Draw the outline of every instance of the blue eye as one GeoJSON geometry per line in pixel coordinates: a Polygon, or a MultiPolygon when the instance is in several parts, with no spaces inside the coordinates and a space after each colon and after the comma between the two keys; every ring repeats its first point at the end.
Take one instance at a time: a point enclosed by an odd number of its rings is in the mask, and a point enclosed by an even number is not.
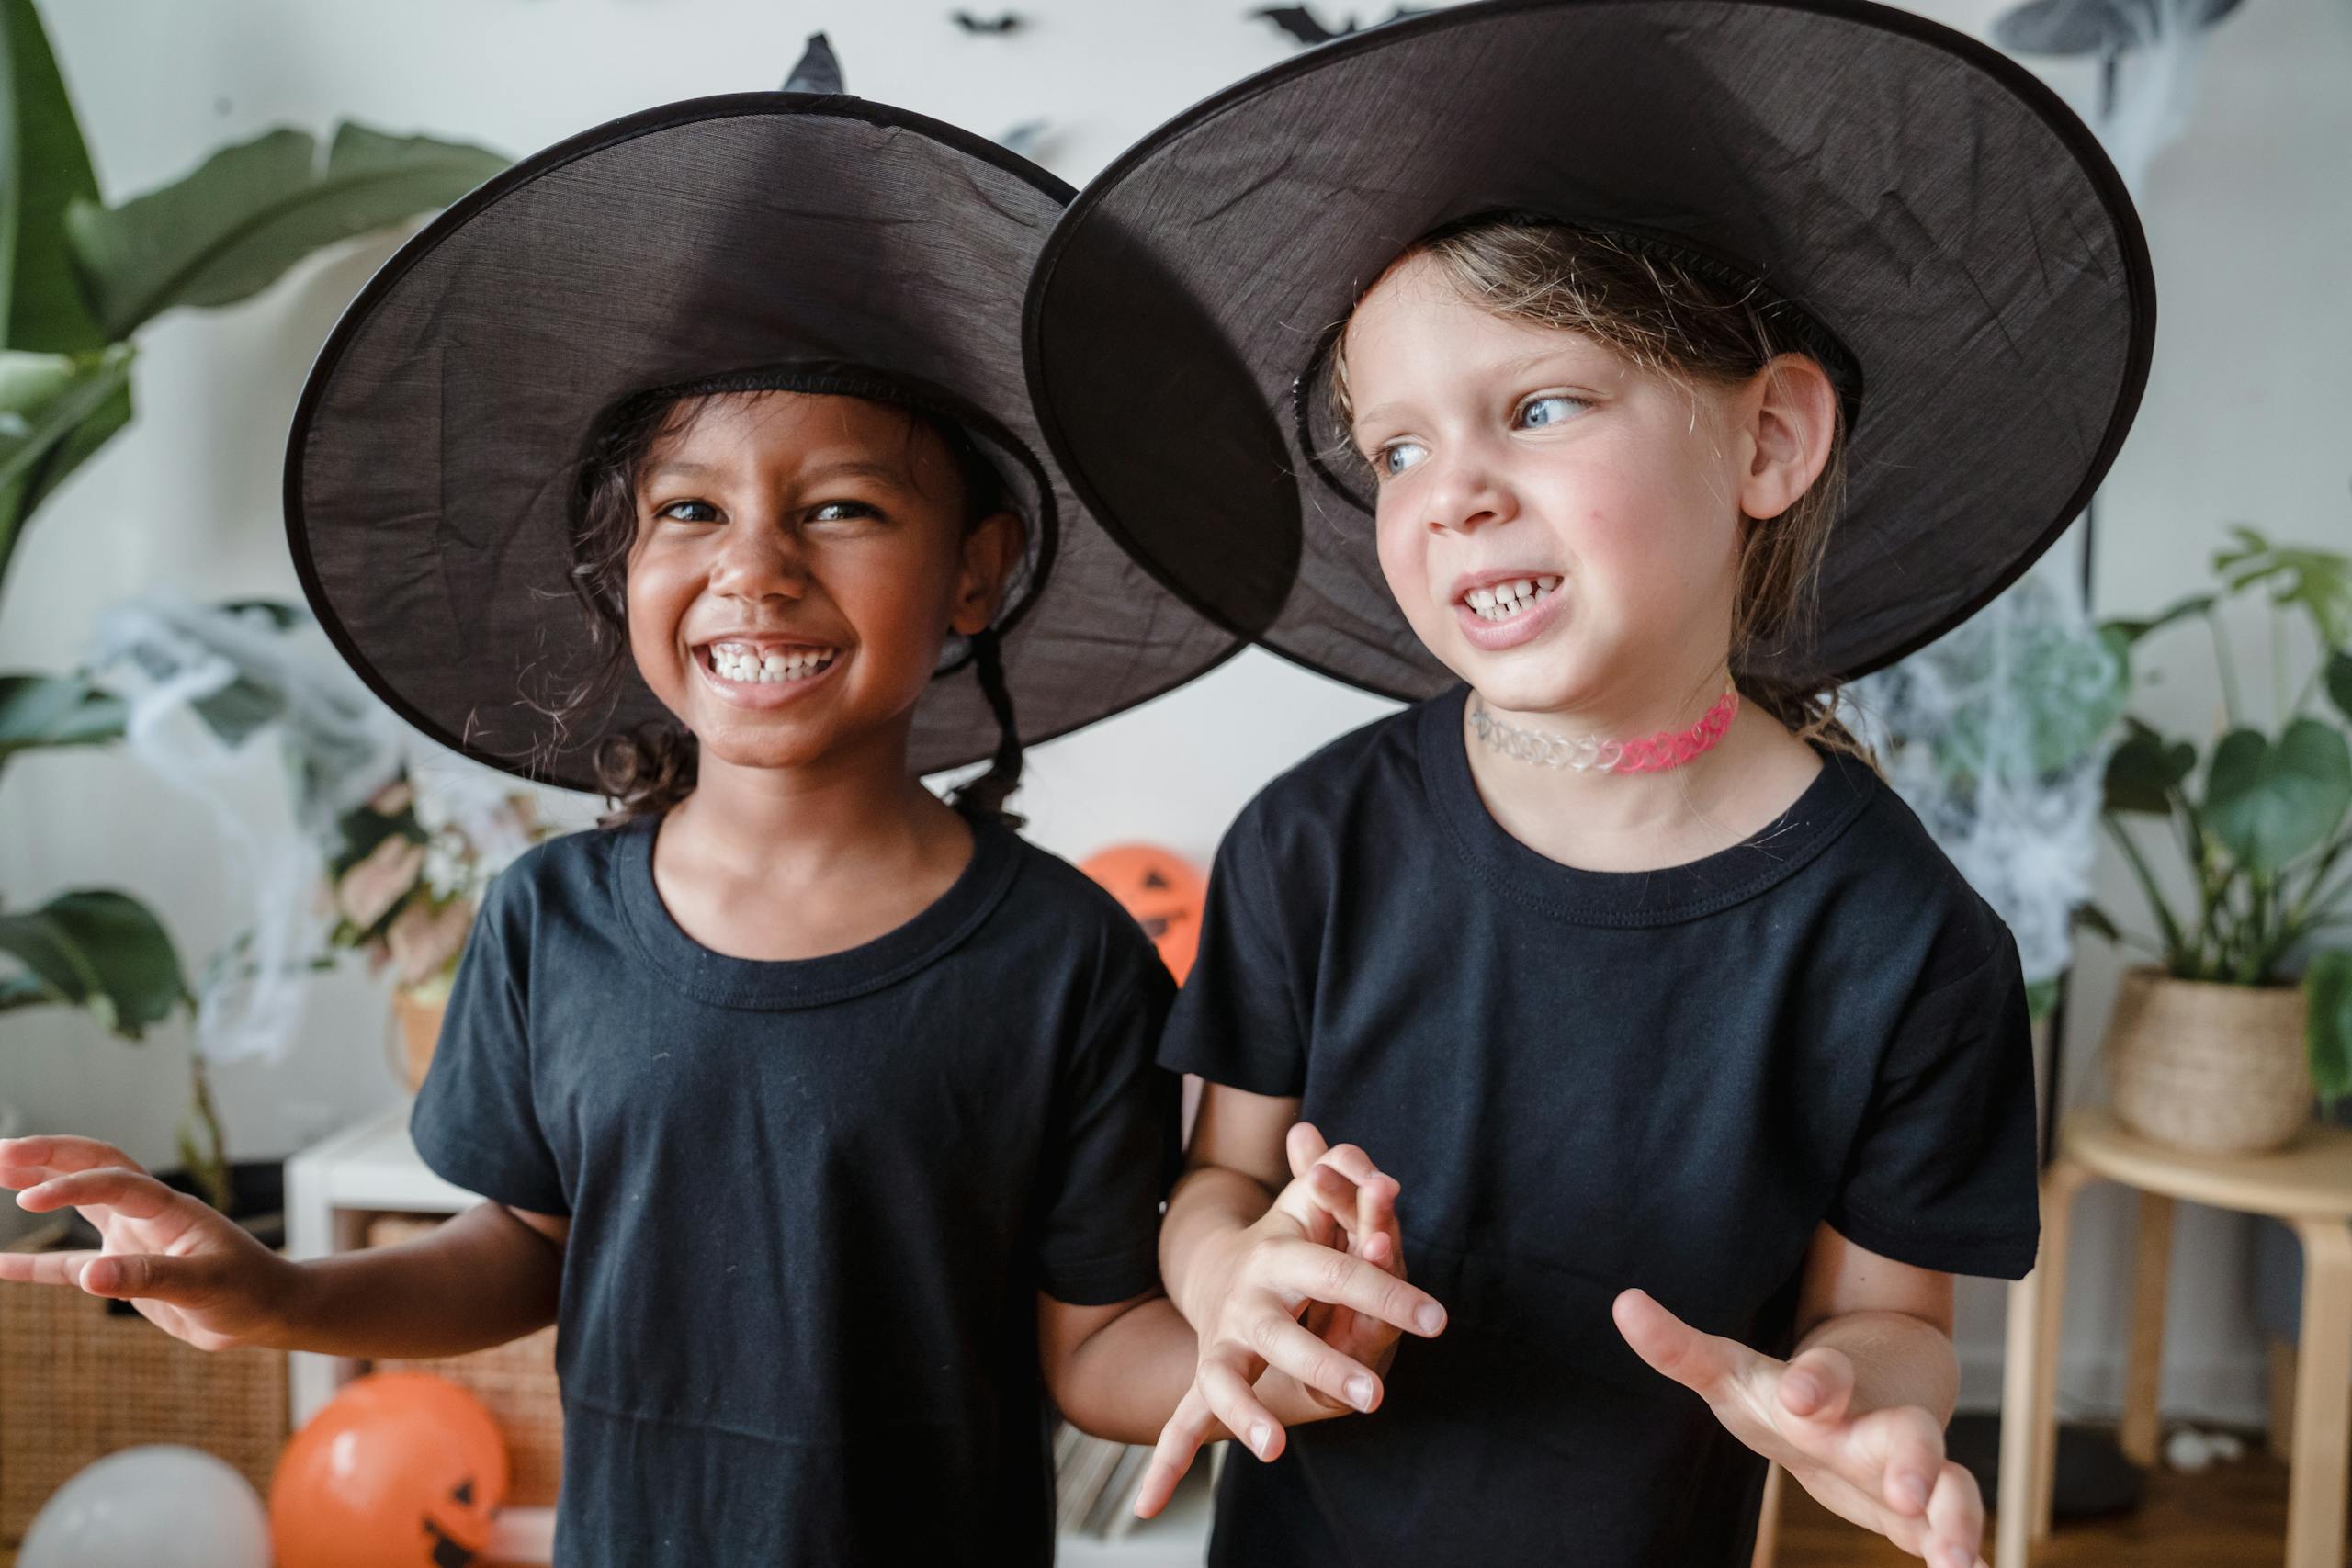
{"type": "Polygon", "coordinates": [[[1545,394],[1529,400],[1517,410],[1517,422],[1522,428],[1544,428],[1561,423],[1589,405],[1582,400],[1563,394],[1545,394]]]}
{"type": "Polygon", "coordinates": [[[692,523],[706,523],[718,521],[717,509],[705,502],[688,500],[668,503],[656,513],[657,517],[692,523]],[[684,515],[689,510],[698,512],[702,515],[684,515]]]}
{"type": "Polygon", "coordinates": [[[1377,477],[1384,479],[1393,478],[1403,472],[1426,454],[1426,448],[1415,442],[1398,442],[1381,448],[1374,457],[1374,466],[1377,477]]]}

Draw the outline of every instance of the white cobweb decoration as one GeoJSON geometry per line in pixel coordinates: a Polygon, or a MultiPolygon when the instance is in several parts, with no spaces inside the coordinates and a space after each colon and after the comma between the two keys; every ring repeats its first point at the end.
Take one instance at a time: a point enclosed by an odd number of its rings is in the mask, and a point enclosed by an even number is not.
{"type": "Polygon", "coordinates": [[[1891,783],[1948,856],[2014,931],[2028,983],[2051,982],[2068,966],[2071,911],[2088,896],[2105,757],[2101,738],[2119,713],[2122,698],[2120,664],[2093,629],[2075,592],[2047,560],[1965,624],[1922,651],[1848,688],[1858,737],[1874,748],[1891,783]]]}
{"type": "Polygon", "coordinates": [[[129,751],[155,776],[206,806],[220,836],[232,907],[245,917],[235,938],[197,975],[196,1047],[212,1063],[279,1058],[300,1019],[313,956],[319,952],[325,921],[316,903],[322,871],[321,849],[339,816],[368,799],[401,766],[399,725],[333,652],[306,612],[273,602],[212,606],[155,592],[114,605],[96,619],[91,659],[92,675],[126,704],[125,739],[129,751]]]}

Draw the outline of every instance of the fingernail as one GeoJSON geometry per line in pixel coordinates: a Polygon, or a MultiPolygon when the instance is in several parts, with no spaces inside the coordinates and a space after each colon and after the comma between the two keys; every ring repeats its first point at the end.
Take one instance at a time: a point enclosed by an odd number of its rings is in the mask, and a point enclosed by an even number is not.
{"type": "Polygon", "coordinates": [[[1819,1397],[1819,1387],[1811,1378],[1802,1373],[1792,1373],[1785,1379],[1784,1391],[1789,1400],[1797,1404],[1809,1405],[1817,1402],[1819,1397]]]}
{"type": "Polygon", "coordinates": [[[1928,1489],[1923,1480],[1916,1474],[1904,1474],[1897,1479],[1897,1493],[1905,1506],[1915,1510],[1925,1507],[1928,1498],[1928,1489]]]}
{"type": "Polygon", "coordinates": [[[1250,1446],[1261,1459],[1264,1459],[1272,1436],[1271,1424],[1261,1422],[1252,1427],[1250,1436],[1250,1446]]]}
{"type": "Polygon", "coordinates": [[[91,1264],[85,1274],[84,1282],[86,1289],[96,1292],[108,1292],[119,1288],[120,1272],[119,1266],[110,1261],[101,1259],[91,1264]]]}
{"type": "Polygon", "coordinates": [[[1369,1411],[1372,1407],[1374,1393],[1374,1381],[1367,1376],[1360,1375],[1348,1379],[1344,1389],[1349,1401],[1358,1411],[1369,1411]]]}
{"type": "Polygon", "coordinates": [[[1416,1323],[1424,1335],[1433,1335],[1442,1330],[1445,1322],[1445,1314],[1440,1307],[1433,1304],[1421,1306],[1416,1313],[1416,1323]]]}

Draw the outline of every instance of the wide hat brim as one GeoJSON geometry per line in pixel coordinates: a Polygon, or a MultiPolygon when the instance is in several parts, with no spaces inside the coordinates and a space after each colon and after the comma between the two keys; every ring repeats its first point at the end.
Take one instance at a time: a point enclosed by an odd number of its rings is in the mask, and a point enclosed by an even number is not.
{"type": "Polygon", "coordinates": [[[1225,625],[1316,671],[1398,698],[1425,696],[1453,680],[1413,636],[1380,574],[1363,486],[1324,460],[1333,435],[1309,392],[1334,327],[1405,245],[1443,223],[1493,210],[1530,212],[1675,247],[1744,275],[1828,332],[1860,373],[1846,503],[1828,547],[1815,633],[1753,651],[1750,670],[1807,682],[1855,677],[1905,655],[1960,623],[2020,574],[2082,510],[2120,448],[2144,387],[2155,302],[2144,237],[2120,178],[2081,120],[2027,71],[1986,46],[1909,13],[1842,0],[1487,0],[1385,26],[1305,54],[1207,99],[1140,141],[1080,194],[1046,247],[1026,307],[1032,391],[1055,452],[1084,499],[1171,588],[1225,625]]]}
{"type": "MultiPolygon", "coordinates": [[[[1027,554],[997,619],[1006,675],[1024,741],[1058,736],[1170,690],[1229,657],[1240,643],[1159,584],[1101,530],[1056,469],[1027,399],[1020,348],[1025,281],[1069,187],[1008,150],[911,113],[846,96],[749,93],[667,106],[600,127],[516,164],[442,214],[389,261],[348,310],[322,350],[295,413],[284,480],[289,543],[305,589],[330,637],[377,694],[424,734],[478,760],[537,781],[591,790],[595,747],[607,735],[668,716],[630,668],[610,704],[565,713],[594,660],[586,611],[571,588],[573,487],[599,423],[634,394],[763,367],[842,365],[958,418],[1030,523],[1027,554]]],[[[915,714],[910,761],[923,773],[983,760],[998,746],[999,728],[957,638],[915,714]]]]}

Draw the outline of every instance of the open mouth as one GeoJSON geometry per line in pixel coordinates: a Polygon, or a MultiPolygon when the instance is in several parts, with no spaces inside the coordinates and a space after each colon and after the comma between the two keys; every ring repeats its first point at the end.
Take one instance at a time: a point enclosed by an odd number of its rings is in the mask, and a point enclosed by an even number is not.
{"type": "Polygon", "coordinates": [[[1468,591],[1459,602],[1476,615],[1491,622],[1505,622],[1527,611],[1555,590],[1561,580],[1557,575],[1538,575],[1493,583],[1468,591]]]}
{"type": "Polygon", "coordinates": [[[812,679],[829,670],[840,653],[840,649],[796,642],[757,642],[737,639],[723,639],[697,646],[693,651],[707,671],[721,680],[740,684],[783,685],[812,679]]]}

